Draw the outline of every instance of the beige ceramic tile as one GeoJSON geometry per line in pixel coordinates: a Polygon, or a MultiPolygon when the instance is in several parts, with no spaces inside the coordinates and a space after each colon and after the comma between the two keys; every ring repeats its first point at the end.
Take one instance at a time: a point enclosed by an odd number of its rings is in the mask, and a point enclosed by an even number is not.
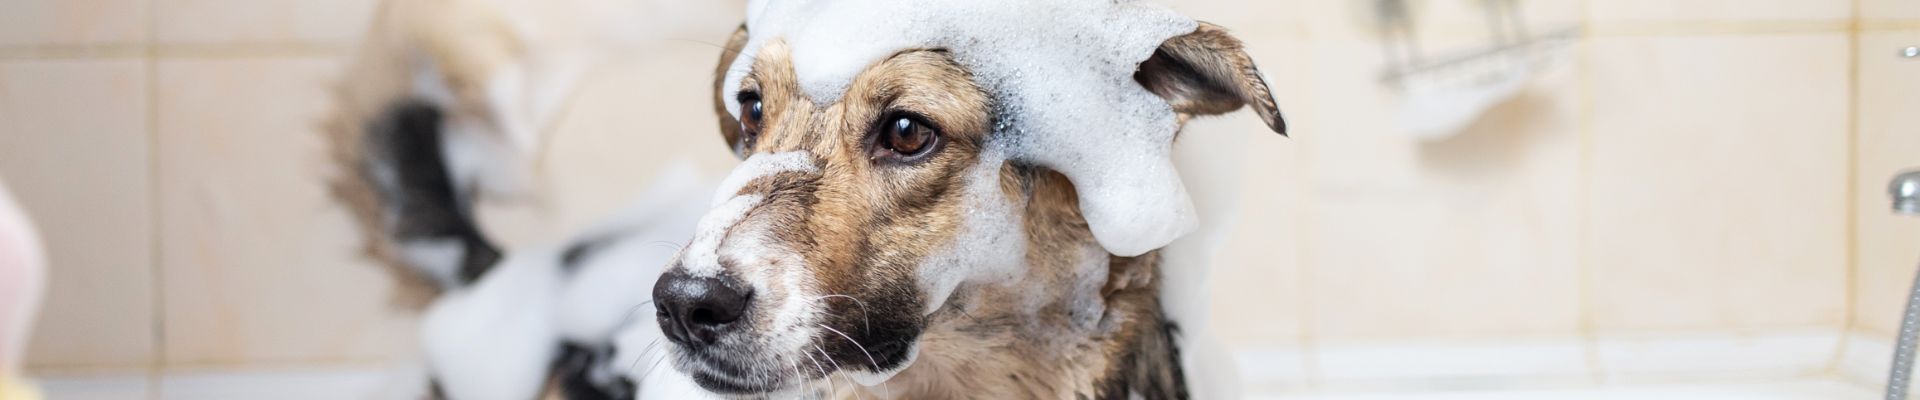
{"type": "Polygon", "coordinates": [[[147,31],[148,0],[12,0],[0,3],[0,46],[35,46],[137,44],[144,43],[147,31]]]}
{"type": "Polygon", "coordinates": [[[155,42],[161,44],[248,44],[271,43],[314,43],[344,45],[355,44],[374,14],[376,0],[154,0],[155,42]]]}
{"type": "Polygon", "coordinates": [[[1582,249],[1588,259],[1594,328],[1606,332],[1625,332],[1789,326],[1838,326],[1845,315],[1848,88],[1848,39],[1846,34],[1604,38],[1594,41],[1589,64],[1593,94],[1590,188],[1585,199],[1590,230],[1582,249]]]}
{"type": "Polygon", "coordinates": [[[1905,20],[1920,19],[1920,2],[1905,0],[1859,0],[1859,17],[1868,20],[1888,20],[1901,19],[1905,20]]]}
{"type": "Polygon", "coordinates": [[[358,242],[345,211],[329,199],[323,185],[324,158],[315,128],[329,98],[321,83],[337,68],[333,61],[316,59],[282,60],[162,60],[158,67],[161,258],[165,288],[165,352],[169,365],[257,362],[332,362],[381,360],[395,355],[412,341],[411,323],[390,309],[390,278],[359,256],[358,242]]]}
{"type": "Polygon", "coordinates": [[[1574,248],[1577,182],[1576,75],[1568,64],[1548,71],[1514,97],[1488,110],[1480,120],[1449,138],[1422,141],[1400,131],[1395,110],[1408,95],[1382,87],[1375,76],[1380,54],[1359,41],[1328,40],[1318,42],[1312,55],[1311,100],[1315,102],[1307,141],[1311,155],[1310,229],[1312,328],[1316,340],[1361,340],[1464,336],[1572,334],[1578,327],[1577,267],[1574,248]]]}
{"type": "MultiPolygon", "coordinates": [[[[1891,334],[1897,330],[1899,318],[1920,257],[1920,218],[1896,215],[1891,212],[1887,188],[1889,179],[1900,171],[1920,168],[1920,124],[1914,120],[1913,110],[1920,109],[1920,62],[1895,58],[1883,52],[1862,51],[1858,56],[1858,130],[1855,205],[1856,238],[1855,317],[1856,327],[1878,334],[1891,334]]],[[[1888,48],[1920,42],[1920,31],[1863,33],[1859,42],[1862,49],[1888,48]]]]}
{"type": "Polygon", "coordinates": [[[1590,18],[1596,23],[1629,22],[1677,21],[1696,22],[1816,21],[1837,21],[1852,18],[1853,2],[1829,0],[1703,0],[1681,1],[1659,0],[1600,0],[1586,2],[1590,18]]]}
{"type": "Polygon", "coordinates": [[[50,255],[50,289],[29,352],[30,364],[37,367],[134,367],[146,365],[154,355],[152,215],[149,207],[151,189],[145,63],[141,61],[20,61],[0,64],[0,179],[4,179],[39,226],[50,255]]]}

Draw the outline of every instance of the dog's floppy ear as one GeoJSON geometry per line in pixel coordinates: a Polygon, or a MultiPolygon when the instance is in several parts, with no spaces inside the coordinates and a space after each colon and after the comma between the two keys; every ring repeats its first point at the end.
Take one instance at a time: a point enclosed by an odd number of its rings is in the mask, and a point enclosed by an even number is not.
{"type": "Polygon", "coordinates": [[[1186,115],[1213,115],[1227,113],[1249,104],[1271,129],[1283,135],[1287,133],[1286,124],[1261,74],[1243,48],[1243,43],[1218,26],[1202,22],[1194,32],[1168,39],[1141,66],[1133,77],[1148,90],[1167,100],[1176,112],[1186,115]]]}
{"type": "Polygon", "coordinates": [[[724,86],[728,70],[746,45],[748,38],[747,26],[743,23],[731,35],[726,44],[722,49],[714,74],[714,94],[712,100],[722,134],[729,149],[737,149],[742,129],[739,121],[735,119],[727,108],[727,103],[723,97],[728,92],[724,86]]]}

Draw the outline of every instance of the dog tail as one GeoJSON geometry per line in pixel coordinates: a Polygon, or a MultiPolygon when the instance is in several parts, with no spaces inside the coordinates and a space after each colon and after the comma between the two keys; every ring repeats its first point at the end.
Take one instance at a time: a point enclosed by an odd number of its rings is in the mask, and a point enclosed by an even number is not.
{"type": "Polygon", "coordinates": [[[363,207],[362,212],[375,215],[362,219],[364,224],[376,224],[378,229],[368,229],[389,247],[389,260],[427,280],[442,290],[464,286],[484,275],[501,257],[500,250],[477,228],[472,209],[477,188],[459,183],[449,161],[448,133],[443,111],[434,104],[417,100],[400,100],[365,122],[353,168],[363,188],[371,193],[372,207],[363,207]]]}

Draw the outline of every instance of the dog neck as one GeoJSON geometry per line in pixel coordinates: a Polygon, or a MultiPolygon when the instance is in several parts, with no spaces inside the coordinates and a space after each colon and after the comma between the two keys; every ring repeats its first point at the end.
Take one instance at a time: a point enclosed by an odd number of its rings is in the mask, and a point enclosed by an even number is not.
{"type": "Polygon", "coordinates": [[[883,385],[860,388],[866,396],[905,398],[1043,398],[1124,399],[1135,395],[1150,399],[1186,398],[1184,376],[1173,337],[1176,328],[1162,317],[1157,276],[1160,260],[1157,251],[1134,257],[1112,257],[1097,244],[1080,215],[1073,187],[1062,174],[1034,168],[1010,167],[1001,174],[1009,192],[1027,199],[1024,215],[1027,244],[1027,277],[1009,282],[967,285],[956,291],[943,308],[929,316],[928,328],[922,333],[917,361],[883,385]]]}

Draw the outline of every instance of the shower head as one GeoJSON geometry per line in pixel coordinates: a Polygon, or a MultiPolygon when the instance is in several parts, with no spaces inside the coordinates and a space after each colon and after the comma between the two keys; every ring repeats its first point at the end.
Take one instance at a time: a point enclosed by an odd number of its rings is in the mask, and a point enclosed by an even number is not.
{"type": "Polygon", "coordinates": [[[1895,213],[1905,215],[1920,215],[1920,170],[1910,170],[1899,173],[1895,176],[1889,185],[1889,191],[1893,204],[1892,208],[1895,213]]]}

